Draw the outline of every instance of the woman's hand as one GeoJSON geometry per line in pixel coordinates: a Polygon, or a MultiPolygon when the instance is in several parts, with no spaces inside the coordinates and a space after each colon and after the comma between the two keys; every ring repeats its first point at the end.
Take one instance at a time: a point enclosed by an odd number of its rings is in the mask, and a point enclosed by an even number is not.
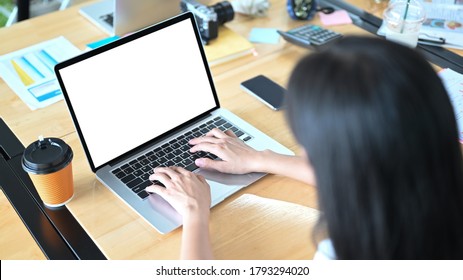
{"type": "Polygon", "coordinates": [[[210,188],[203,176],[188,171],[179,167],[159,167],[154,169],[154,173],[148,178],[153,181],[156,180],[162,183],[165,187],[158,185],[150,186],[146,188],[146,192],[156,193],[162,197],[182,215],[183,219],[181,254],[181,259],[212,259],[213,257],[209,234],[209,220],[211,200],[210,188]]]}
{"type": "Polygon", "coordinates": [[[204,177],[188,171],[180,167],[159,167],[154,169],[154,173],[148,178],[152,181],[156,180],[162,183],[165,187],[159,185],[147,186],[146,191],[151,193],[155,193],[159,195],[163,198],[182,215],[184,219],[192,216],[193,215],[208,219],[211,200],[210,188],[204,177]]]}
{"type": "Polygon", "coordinates": [[[219,157],[222,160],[214,160],[207,158],[196,159],[195,163],[198,167],[206,169],[211,169],[226,173],[237,174],[242,174],[259,171],[261,163],[261,152],[257,151],[250,147],[237,137],[230,131],[223,132],[216,128],[214,128],[204,136],[190,140],[189,144],[194,146],[190,150],[192,153],[200,151],[209,152],[219,157]]]}

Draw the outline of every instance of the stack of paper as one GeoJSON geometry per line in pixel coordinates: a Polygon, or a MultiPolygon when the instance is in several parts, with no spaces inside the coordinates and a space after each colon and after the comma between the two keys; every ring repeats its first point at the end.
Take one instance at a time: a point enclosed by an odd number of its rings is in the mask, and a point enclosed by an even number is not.
{"type": "Polygon", "coordinates": [[[426,11],[426,19],[420,31],[419,38],[426,40],[438,40],[441,38],[446,40],[444,46],[452,48],[463,48],[463,2],[456,0],[429,0],[422,3],[426,11]]]}
{"type": "Polygon", "coordinates": [[[442,80],[450,98],[455,114],[458,127],[459,139],[463,144],[463,75],[450,69],[445,69],[438,73],[442,80]]]}

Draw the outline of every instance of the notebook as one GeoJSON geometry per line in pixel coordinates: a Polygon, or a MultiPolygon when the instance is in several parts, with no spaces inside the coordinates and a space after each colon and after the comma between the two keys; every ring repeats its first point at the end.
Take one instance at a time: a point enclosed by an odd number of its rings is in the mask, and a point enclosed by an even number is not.
{"type": "Polygon", "coordinates": [[[245,38],[231,29],[223,25],[219,27],[219,35],[217,39],[211,40],[208,44],[204,46],[207,58],[210,66],[217,65],[255,52],[254,46],[245,38]]]}
{"type": "Polygon", "coordinates": [[[224,130],[232,130],[243,141],[257,150],[269,149],[282,154],[293,154],[290,150],[227,110],[221,108],[197,28],[192,14],[188,12],[180,15],[58,64],[55,68],[55,72],[84,150],[92,170],[98,179],[161,233],[168,233],[182,224],[182,218],[166,201],[154,194],[149,195],[143,189],[151,183],[148,178],[154,167],[175,165],[203,175],[211,186],[212,207],[234,193],[263,177],[264,173],[254,173],[243,175],[232,175],[198,169],[194,164],[194,158],[203,157],[219,160],[215,155],[206,153],[190,154],[187,142],[190,138],[199,137],[215,127],[224,130]]]}
{"type": "Polygon", "coordinates": [[[171,17],[177,15],[181,12],[179,0],[104,0],[83,7],[79,10],[80,14],[89,20],[111,36],[121,36],[159,22],[171,17]]]}

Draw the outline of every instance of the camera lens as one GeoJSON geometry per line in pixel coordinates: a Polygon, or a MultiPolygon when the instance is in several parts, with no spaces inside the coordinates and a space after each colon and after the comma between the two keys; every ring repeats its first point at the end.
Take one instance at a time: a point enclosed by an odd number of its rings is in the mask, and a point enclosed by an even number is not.
{"type": "Polygon", "coordinates": [[[217,15],[217,19],[219,23],[219,24],[223,24],[232,20],[233,20],[234,16],[234,11],[232,6],[230,2],[226,1],[222,1],[214,5],[209,6],[215,11],[217,15]]]}

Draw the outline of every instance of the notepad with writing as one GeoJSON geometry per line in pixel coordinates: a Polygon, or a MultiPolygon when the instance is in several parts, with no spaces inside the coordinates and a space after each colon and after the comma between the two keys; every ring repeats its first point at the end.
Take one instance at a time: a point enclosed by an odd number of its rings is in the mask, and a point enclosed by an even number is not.
{"type": "Polygon", "coordinates": [[[210,66],[216,65],[228,61],[253,53],[254,47],[248,40],[239,34],[232,30],[222,25],[219,29],[218,38],[210,41],[208,45],[205,46],[205,50],[206,56],[210,66]]]}
{"type": "Polygon", "coordinates": [[[456,119],[458,127],[458,133],[460,142],[463,143],[463,75],[459,73],[447,68],[439,72],[439,75],[442,80],[450,98],[455,114],[456,119]]]}

